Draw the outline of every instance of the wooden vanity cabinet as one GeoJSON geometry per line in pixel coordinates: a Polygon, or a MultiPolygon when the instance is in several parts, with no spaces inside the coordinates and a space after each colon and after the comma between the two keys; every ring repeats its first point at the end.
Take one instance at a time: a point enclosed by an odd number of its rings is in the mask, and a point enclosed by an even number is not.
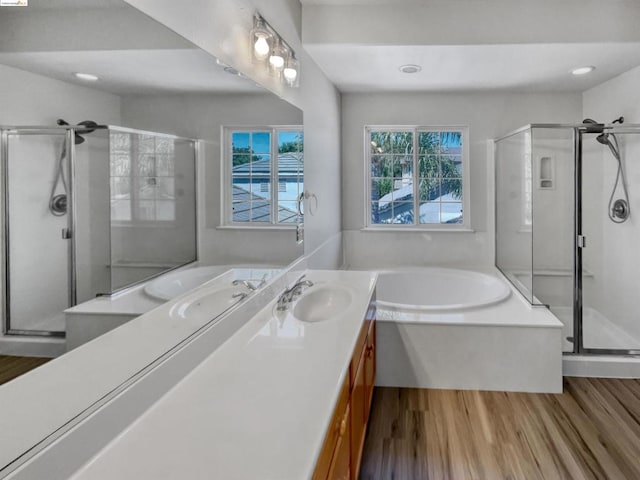
{"type": "Polygon", "coordinates": [[[313,477],[314,480],[353,480],[358,477],[374,386],[375,376],[376,342],[375,311],[375,295],[371,301],[359,335],[344,383],[319,457],[313,477]]]}

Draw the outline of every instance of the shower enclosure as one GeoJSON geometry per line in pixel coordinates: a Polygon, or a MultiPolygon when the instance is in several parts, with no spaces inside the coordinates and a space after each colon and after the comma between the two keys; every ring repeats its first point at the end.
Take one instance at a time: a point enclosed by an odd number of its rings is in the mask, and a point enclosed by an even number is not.
{"type": "Polygon", "coordinates": [[[71,125],[60,119],[57,127],[1,127],[2,209],[3,237],[2,254],[3,334],[64,337],[64,310],[99,295],[111,293],[159,273],[196,260],[196,142],[190,139],[111,126],[99,126],[91,122],[71,125]]]}
{"type": "Polygon", "coordinates": [[[496,140],[495,171],[496,265],[531,304],[548,308],[564,323],[563,352],[594,354],[640,354],[640,310],[637,306],[640,289],[640,251],[637,247],[640,236],[640,125],[624,125],[621,118],[613,124],[601,124],[586,118],[585,123],[575,125],[531,124],[496,140]]]}

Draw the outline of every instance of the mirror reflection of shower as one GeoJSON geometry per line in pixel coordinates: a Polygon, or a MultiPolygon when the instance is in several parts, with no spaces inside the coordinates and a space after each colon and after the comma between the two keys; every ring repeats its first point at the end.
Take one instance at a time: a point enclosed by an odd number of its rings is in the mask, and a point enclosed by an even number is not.
{"type": "MultiPolygon", "coordinates": [[[[616,136],[612,133],[604,133],[604,124],[601,124],[592,119],[588,118],[583,120],[583,123],[593,125],[586,130],[591,133],[600,133],[595,139],[603,145],[608,146],[618,165],[616,177],[611,193],[608,204],[608,216],[611,221],[615,223],[624,223],[630,216],[629,200],[625,175],[620,152],[620,147],[616,136]],[[621,184],[623,198],[614,199],[619,186],[621,184]]],[[[618,123],[622,124],[624,121],[624,117],[620,117],[612,122],[613,124],[618,123]]]]}
{"type": "MultiPolygon", "coordinates": [[[[62,143],[61,152],[57,164],[56,171],[54,175],[54,180],[49,199],[49,210],[52,215],[57,216],[62,216],[66,214],[67,210],[68,181],[64,169],[65,160],[67,155],[67,143],[65,138],[62,143]],[[62,189],[62,193],[57,193],[59,184],[62,189]]],[[[86,128],[74,130],[74,144],[77,145],[84,143],[85,139],[80,133],[85,135],[93,132],[99,126],[96,122],[88,120],[77,123],[86,128]]],[[[57,125],[62,126],[67,126],[70,124],[62,119],[57,119],[57,125]]]]}

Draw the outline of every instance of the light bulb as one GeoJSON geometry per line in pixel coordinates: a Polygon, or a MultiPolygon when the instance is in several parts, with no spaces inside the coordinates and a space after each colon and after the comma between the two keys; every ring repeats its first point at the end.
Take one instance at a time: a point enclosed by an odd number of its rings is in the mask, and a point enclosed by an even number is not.
{"type": "Polygon", "coordinates": [[[271,56],[270,55],[269,61],[273,68],[278,69],[282,68],[284,64],[284,59],[281,55],[274,52],[271,56]]]}
{"type": "Polygon", "coordinates": [[[257,40],[255,42],[254,47],[255,55],[264,59],[269,52],[270,48],[268,43],[266,37],[262,36],[258,36],[257,40]]]}
{"type": "Polygon", "coordinates": [[[284,77],[290,82],[294,82],[297,76],[297,71],[295,68],[287,67],[283,70],[284,77]]]}

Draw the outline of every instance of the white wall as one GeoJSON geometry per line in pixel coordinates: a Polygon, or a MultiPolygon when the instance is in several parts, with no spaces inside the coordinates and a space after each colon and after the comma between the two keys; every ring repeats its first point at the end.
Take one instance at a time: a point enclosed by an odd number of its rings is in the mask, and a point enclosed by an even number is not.
{"type": "MultiPolygon", "coordinates": [[[[15,319],[13,328],[33,327],[55,311],[58,318],[39,327],[63,329],[61,310],[67,306],[67,241],[61,239],[60,231],[67,224],[67,217],[53,217],[48,210],[48,200],[60,154],[61,140],[35,141],[35,137],[24,136],[12,144],[22,146],[12,152],[10,181],[14,195],[21,195],[22,201],[12,201],[12,236],[21,240],[12,242],[11,251],[14,294],[12,306],[15,319]]],[[[56,119],[63,118],[71,123],[89,119],[102,123],[120,123],[120,97],[0,65],[0,125],[56,125],[56,119]]],[[[88,248],[78,252],[79,267],[108,262],[108,239],[100,227],[106,225],[108,234],[108,216],[100,224],[92,222],[77,232],[80,242],[88,248]]],[[[109,160],[99,156],[99,145],[93,141],[78,146],[78,171],[91,171],[91,161],[109,160]]],[[[78,217],[94,218],[86,210],[99,195],[87,185],[78,185],[78,217]]],[[[91,281],[99,282],[88,269],[79,271],[80,278],[88,280],[79,285],[79,299],[84,297],[91,281]]]]}
{"type": "Polygon", "coordinates": [[[523,94],[473,93],[463,94],[379,93],[375,94],[344,94],[342,99],[343,177],[342,189],[343,201],[343,222],[346,263],[354,267],[432,264],[458,266],[478,266],[494,264],[493,247],[494,237],[490,212],[493,207],[493,197],[490,191],[490,163],[487,155],[486,140],[498,137],[526,124],[538,122],[557,123],[579,121],[581,113],[581,99],[579,94],[523,94]],[[474,233],[450,232],[366,232],[360,230],[364,227],[365,207],[364,125],[468,125],[470,134],[471,224],[474,233]]]}
{"type": "MultiPolygon", "coordinates": [[[[307,215],[305,219],[305,253],[313,252],[330,238],[340,233],[341,228],[340,157],[340,94],[302,47],[300,39],[301,21],[301,6],[298,0],[194,0],[189,3],[189,8],[173,0],[125,0],[130,4],[163,23],[224,62],[232,65],[286,100],[302,109],[304,113],[305,137],[305,188],[318,196],[319,208],[314,216],[307,215]],[[260,69],[251,63],[248,34],[252,26],[252,16],[257,9],[293,48],[301,65],[300,89],[293,89],[281,86],[260,69]]],[[[339,259],[332,258],[333,263],[339,263],[339,259]]]]}
{"type": "Polygon", "coordinates": [[[301,111],[270,93],[258,94],[177,95],[169,96],[139,96],[125,97],[122,110],[122,123],[139,128],[206,140],[210,143],[205,146],[199,181],[199,259],[203,264],[256,263],[287,264],[302,254],[302,246],[296,244],[295,230],[220,229],[221,197],[221,127],[247,125],[301,125],[303,120],[301,111]]]}
{"type": "MultiPolygon", "coordinates": [[[[619,135],[629,192],[631,216],[624,224],[614,224],[607,217],[607,206],[616,175],[617,163],[607,148],[596,143],[595,139],[585,140],[585,145],[592,141],[595,145],[586,159],[596,163],[589,166],[589,178],[595,188],[591,189],[592,195],[587,195],[588,207],[583,210],[585,233],[587,237],[587,247],[583,253],[586,265],[594,274],[594,290],[586,290],[584,299],[587,306],[593,306],[613,322],[638,339],[640,348],[640,325],[637,306],[638,286],[638,272],[640,268],[640,251],[637,246],[640,235],[640,160],[640,134],[619,135]]],[[[623,115],[627,124],[640,123],[640,66],[583,93],[583,116],[607,123],[623,115]]],[[[619,189],[615,198],[623,198],[619,189]]]]}

